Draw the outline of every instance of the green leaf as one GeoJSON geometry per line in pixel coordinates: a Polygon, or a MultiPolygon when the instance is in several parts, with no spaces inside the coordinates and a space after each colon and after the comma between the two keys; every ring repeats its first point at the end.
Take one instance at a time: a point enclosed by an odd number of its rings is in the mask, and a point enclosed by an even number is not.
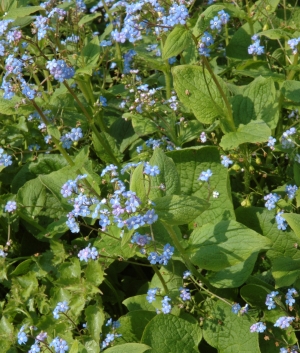
{"type": "Polygon", "coordinates": [[[260,353],[258,342],[258,333],[250,333],[250,326],[255,322],[249,315],[239,316],[231,312],[231,307],[227,304],[219,300],[215,302],[210,301],[206,308],[209,310],[209,317],[204,320],[203,331],[203,335],[208,344],[217,349],[219,353],[232,353],[243,352],[260,353]]]}
{"type": "Polygon", "coordinates": [[[270,29],[256,34],[259,36],[264,36],[268,38],[273,40],[282,39],[289,39],[288,33],[285,31],[281,29],[275,28],[277,29],[270,29]]]}
{"type": "Polygon", "coordinates": [[[149,187],[149,182],[144,178],[144,174],[143,173],[144,167],[143,163],[136,168],[135,169],[131,176],[130,181],[130,190],[136,193],[139,198],[144,202],[146,201],[149,187]]]}
{"type": "Polygon", "coordinates": [[[146,299],[146,294],[142,294],[144,295],[139,295],[131,297],[128,298],[123,301],[123,304],[127,307],[128,311],[132,312],[133,311],[139,311],[143,310],[148,311],[154,311],[155,313],[155,309],[153,305],[149,303],[146,299]]]}
{"type": "Polygon", "coordinates": [[[297,236],[298,237],[300,238],[300,216],[299,214],[291,213],[285,213],[281,216],[284,218],[295,233],[297,236]]]}
{"type": "Polygon", "coordinates": [[[208,224],[194,230],[190,237],[189,241],[191,245],[187,250],[193,263],[201,268],[209,270],[218,271],[245,261],[247,259],[254,253],[264,249],[268,249],[271,243],[268,239],[255,232],[249,228],[235,221],[222,221],[216,224],[208,224]]]}
{"type": "Polygon", "coordinates": [[[132,125],[135,132],[139,137],[145,136],[153,133],[157,132],[157,125],[151,120],[150,119],[138,114],[130,114],[130,116],[132,120],[132,125]]]}
{"type": "Polygon", "coordinates": [[[90,282],[96,286],[98,286],[103,282],[104,278],[104,274],[103,269],[101,265],[98,260],[96,261],[89,261],[87,266],[85,270],[86,279],[89,283],[90,282]]]}
{"type": "Polygon", "coordinates": [[[9,344],[8,348],[15,344],[16,340],[16,338],[14,334],[14,328],[13,326],[4,315],[2,315],[0,323],[0,338],[5,340],[5,341],[10,343],[10,346],[9,344]]]}
{"type": "Polygon", "coordinates": [[[176,56],[180,53],[185,49],[186,49],[192,40],[192,35],[190,31],[185,28],[187,27],[177,25],[174,28],[168,36],[162,50],[162,56],[163,60],[166,60],[174,56],[176,56]]]}
{"type": "Polygon", "coordinates": [[[87,23],[91,22],[95,19],[101,16],[103,14],[99,13],[92,13],[94,14],[89,14],[82,17],[78,23],[78,26],[82,26],[87,23]]]}
{"type": "MultiPolygon", "coordinates": [[[[114,161],[106,152],[106,151],[103,146],[100,142],[97,137],[93,132],[92,135],[92,142],[95,149],[95,151],[98,157],[102,160],[107,163],[114,163],[114,161]]],[[[111,148],[115,157],[120,161],[122,160],[123,156],[118,147],[115,139],[109,134],[105,132],[101,132],[100,134],[102,138],[111,148]]]]}
{"type": "Polygon", "coordinates": [[[95,66],[97,63],[100,55],[101,49],[100,50],[99,40],[98,36],[94,36],[92,40],[83,48],[83,50],[82,55],[83,53],[84,62],[83,67],[87,66],[88,65],[95,66]]]}
{"type": "Polygon", "coordinates": [[[31,163],[30,162],[29,168],[30,172],[34,173],[37,175],[44,174],[48,174],[54,171],[60,170],[62,168],[68,165],[64,157],[60,155],[56,154],[52,154],[46,155],[41,154],[37,160],[37,162],[31,163]]]}
{"type": "Polygon", "coordinates": [[[149,195],[149,199],[157,198],[165,195],[169,195],[180,194],[180,181],[178,173],[175,165],[172,159],[166,156],[164,152],[160,148],[156,148],[149,162],[151,166],[158,166],[161,173],[154,177],[149,177],[151,183],[151,187],[149,195]],[[165,187],[165,191],[161,190],[159,187],[162,183],[165,187]]]}
{"type": "Polygon", "coordinates": [[[78,342],[79,341],[75,340],[72,345],[70,350],[69,353],[78,353],[78,342]]]}
{"type": "Polygon", "coordinates": [[[48,134],[59,140],[60,139],[61,135],[57,127],[58,126],[53,125],[49,125],[48,124],[47,129],[48,134]]]}
{"type": "Polygon", "coordinates": [[[179,225],[186,224],[193,221],[193,220],[209,207],[209,203],[204,200],[194,196],[189,196],[169,195],[153,200],[154,204],[154,208],[160,220],[164,221],[172,225],[179,225]]]}
{"type": "Polygon", "coordinates": [[[103,308],[98,305],[94,304],[96,305],[91,305],[86,308],[85,311],[86,318],[87,322],[87,327],[90,334],[93,339],[98,343],[99,343],[100,337],[100,333],[102,332],[102,328],[105,318],[104,311],[103,313],[103,308]]]}
{"type": "Polygon", "coordinates": [[[162,59],[158,57],[154,56],[150,56],[152,55],[148,52],[147,52],[145,48],[141,47],[137,47],[134,49],[137,53],[138,59],[142,59],[141,60],[146,62],[150,67],[156,70],[163,71],[164,71],[167,69],[166,65],[162,59]]]}
{"type": "Polygon", "coordinates": [[[228,150],[236,148],[240,145],[244,143],[259,143],[266,142],[271,134],[271,130],[268,125],[264,122],[260,120],[255,120],[246,125],[241,124],[238,128],[236,132],[230,132],[223,136],[221,140],[220,145],[224,150],[228,150]]]}
{"type": "Polygon", "coordinates": [[[33,264],[33,260],[31,259],[27,259],[19,264],[15,269],[15,270],[10,273],[10,276],[17,276],[22,275],[26,273],[28,273],[31,268],[33,264]]]}
{"type": "MultiPolygon", "coordinates": [[[[248,54],[248,48],[251,43],[252,45],[251,35],[251,31],[250,27],[248,23],[245,23],[245,24],[236,31],[235,31],[233,36],[230,41],[228,46],[226,48],[226,54],[229,58],[237,60],[246,60],[251,58],[252,56],[248,54]]],[[[262,25],[257,21],[253,24],[253,29],[255,34],[256,33],[260,32],[262,25]]]]}
{"type": "Polygon", "coordinates": [[[24,207],[27,214],[33,217],[38,215],[42,209],[46,201],[46,191],[44,186],[38,178],[31,180],[26,182],[24,186],[20,188],[17,194],[17,202],[24,207]]]}
{"type": "Polygon", "coordinates": [[[14,19],[27,16],[33,13],[39,11],[43,11],[44,13],[45,9],[43,7],[39,6],[27,6],[29,7],[24,7],[16,8],[8,12],[6,16],[5,15],[5,19],[14,19]]]}
{"type": "Polygon", "coordinates": [[[106,350],[107,353],[122,353],[126,352],[135,353],[142,353],[149,350],[150,348],[152,348],[147,345],[139,343],[125,343],[125,344],[114,346],[116,347],[111,347],[107,349],[106,350]]]}
{"type": "Polygon", "coordinates": [[[281,90],[285,97],[285,98],[294,102],[299,103],[300,101],[300,82],[298,81],[288,80],[283,83],[281,90]]]}
{"type": "Polygon", "coordinates": [[[153,348],[148,353],[157,353],[155,352],[164,353],[180,353],[185,352],[194,353],[199,352],[198,345],[202,337],[202,333],[198,324],[194,324],[183,319],[169,314],[168,315],[160,314],[153,318],[146,327],[143,334],[141,342],[147,344],[153,348]]]}
{"type": "Polygon", "coordinates": [[[3,98],[3,93],[0,93],[0,108],[1,114],[8,115],[23,114],[27,114],[33,111],[33,107],[29,105],[22,105],[21,102],[21,98],[16,96],[12,97],[13,98],[9,100],[3,98]],[[18,106],[18,108],[15,107],[18,106]]]}
{"type": "Polygon", "coordinates": [[[255,265],[258,256],[258,252],[254,252],[250,257],[243,262],[240,262],[235,265],[226,268],[220,271],[216,272],[212,272],[208,277],[209,281],[214,287],[219,288],[236,288],[240,286],[245,283],[245,282],[251,274],[255,265]]]}
{"type": "Polygon", "coordinates": [[[119,319],[121,325],[119,329],[118,328],[118,333],[122,334],[122,339],[126,342],[140,342],[144,330],[147,324],[157,315],[155,311],[137,310],[135,311],[131,311],[124,316],[119,319]]]}
{"type": "Polygon", "coordinates": [[[278,99],[274,83],[271,77],[267,79],[258,76],[251,84],[247,85],[243,91],[243,94],[234,96],[232,100],[233,114],[236,127],[240,124],[247,124],[253,120],[263,120],[272,129],[276,128],[279,117],[278,99]]]}
{"type": "MultiPolygon", "coordinates": [[[[212,123],[217,116],[226,116],[227,110],[225,103],[215,83],[207,70],[198,66],[186,65],[181,65],[179,66],[175,66],[172,70],[174,81],[174,86],[179,98],[185,106],[191,109],[199,121],[206,124],[212,123]]],[[[220,86],[229,100],[229,93],[227,87],[221,78],[217,76],[220,86]]]]}
{"type": "Polygon", "coordinates": [[[266,305],[265,303],[267,294],[269,294],[270,290],[260,285],[252,284],[248,284],[244,286],[240,289],[240,293],[242,297],[245,301],[247,303],[252,307],[261,309],[265,310],[266,309],[266,305]]]}
{"type": "Polygon", "coordinates": [[[198,217],[194,221],[199,227],[207,223],[214,223],[221,220],[228,219],[235,219],[235,216],[233,206],[231,199],[231,191],[228,170],[221,165],[219,151],[217,147],[208,146],[210,147],[192,148],[187,148],[180,150],[169,152],[167,155],[171,157],[175,163],[178,172],[180,177],[181,187],[181,193],[185,195],[193,195],[201,198],[207,200],[210,192],[206,186],[201,184],[198,179],[201,172],[210,169],[213,174],[210,180],[210,188],[219,192],[219,198],[210,198],[210,204],[208,209],[206,210],[198,217]]]}

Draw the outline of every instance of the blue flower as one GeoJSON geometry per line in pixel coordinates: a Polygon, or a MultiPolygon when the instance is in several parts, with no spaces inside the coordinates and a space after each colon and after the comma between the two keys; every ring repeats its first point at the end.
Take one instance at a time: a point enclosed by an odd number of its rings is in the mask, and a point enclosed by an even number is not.
{"type": "Polygon", "coordinates": [[[250,328],[250,332],[255,332],[262,333],[266,330],[266,326],[261,322],[260,322],[253,324],[250,328]]]}
{"type": "Polygon", "coordinates": [[[276,322],[274,325],[274,327],[280,327],[281,329],[288,328],[290,326],[291,322],[295,320],[295,317],[280,317],[276,322]]]}
{"type": "Polygon", "coordinates": [[[268,140],[267,146],[270,147],[271,150],[274,150],[275,142],[276,144],[276,138],[273,138],[271,135],[268,140]]]}
{"type": "Polygon", "coordinates": [[[156,176],[160,174],[160,170],[159,170],[158,166],[152,166],[148,163],[146,163],[144,169],[144,174],[152,176],[156,176]]]}
{"type": "Polygon", "coordinates": [[[166,295],[162,301],[162,312],[165,314],[167,314],[171,312],[171,304],[170,306],[169,301],[172,301],[170,300],[172,299],[167,296],[166,295]]]}
{"type": "Polygon", "coordinates": [[[271,293],[267,295],[265,304],[267,305],[268,309],[268,310],[275,309],[276,307],[276,305],[273,299],[275,297],[280,293],[277,291],[272,291],[271,293]]]}
{"type": "Polygon", "coordinates": [[[191,276],[191,272],[189,270],[185,270],[187,271],[184,271],[183,275],[183,279],[186,279],[191,276]]]}
{"type": "Polygon", "coordinates": [[[289,307],[292,307],[295,302],[295,300],[293,296],[294,295],[298,295],[298,292],[293,288],[289,289],[288,290],[288,291],[286,295],[286,305],[287,303],[289,307]]]}
{"type": "Polygon", "coordinates": [[[264,200],[266,200],[265,207],[269,210],[274,209],[276,206],[276,202],[278,202],[280,198],[280,196],[275,193],[271,193],[265,196],[264,195],[264,200]]]}
{"type": "Polygon", "coordinates": [[[15,211],[17,208],[17,203],[14,201],[8,201],[6,205],[5,206],[5,212],[10,212],[8,213],[15,211]]]}
{"type": "Polygon", "coordinates": [[[58,303],[53,311],[53,315],[55,319],[58,319],[59,317],[59,313],[63,312],[64,313],[68,311],[69,309],[68,303],[65,301],[58,303]]]}
{"type": "Polygon", "coordinates": [[[298,188],[295,184],[294,186],[290,185],[287,185],[286,187],[286,191],[288,195],[289,200],[290,199],[293,199],[294,198],[296,193],[298,189],[298,188]]]}
{"type": "Polygon", "coordinates": [[[23,325],[17,335],[18,339],[18,342],[21,346],[21,344],[25,344],[28,340],[28,338],[24,331],[25,326],[23,325]]]}
{"type": "Polygon", "coordinates": [[[281,216],[284,212],[283,211],[279,211],[276,216],[275,218],[277,223],[277,228],[280,230],[286,230],[288,225],[285,219],[281,216]]]}
{"type": "Polygon", "coordinates": [[[238,314],[239,310],[240,312],[241,306],[241,305],[237,303],[236,303],[232,305],[232,309],[231,309],[234,314],[238,314]]]}
{"type": "Polygon", "coordinates": [[[154,289],[149,289],[147,292],[146,300],[150,303],[151,303],[156,300],[156,294],[158,290],[158,288],[152,288],[154,289]]]}
{"type": "Polygon", "coordinates": [[[207,181],[208,182],[210,177],[213,175],[210,169],[209,169],[206,171],[201,172],[200,176],[199,176],[198,180],[205,181],[207,181]]]}
{"type": "Polygon", "coordinates": [[[190,300],[191,298],[190,290],[187,288],[180,287],[179,289],[180,293],[180,296],[184,302],[185,301],[190,300]]]}
{"type": "Polygon", "coordinates": [[[229,157],[222,155],[221,157],[222,159],[221,164],[225,167],[229,167],[230,164],[233,164],[233,161],[229,159],[229,157]]]}

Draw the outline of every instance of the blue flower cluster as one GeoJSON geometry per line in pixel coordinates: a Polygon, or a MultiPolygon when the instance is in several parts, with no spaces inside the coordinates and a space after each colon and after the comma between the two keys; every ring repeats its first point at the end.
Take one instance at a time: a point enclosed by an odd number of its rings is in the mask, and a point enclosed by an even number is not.
{"type": "Polygon", "coordinates": [[[0,166],[2,166],[6,167],[11,165],[12,163],[12,157],[6,153],[4,153],[4,151],[1,147],[0,150],[0,166]]]}
{"type": "MultiPolygon", "coordinates": [[[[198,51],[201,56],[209,57],[211,49],[209,47],[213,45],[214,43],[214,39],[213,35],[208,32],[205,31],[203,34],[199,43],[199,47],[198,51]]],[[[230,18],[230,15],[223,10],[222,10],[218,12],[218,16],[215,16],[210,22],[210,29],[214,31],[220,32],[222,28],[222,26],[227,24],[230,18]]]]}
{"type": "Polygon", "coordinates": [[[270,147],[271,150],[274,150],[275,142],[276,144],[276,138],[273,138],[271,135],[268,140],[267,146],[270,147]]]}
{"type": "Polygon", "coordinates": [[[186,279],[190,277],[191,276],[191,272],[189,270],[185,270],[187,271],[184,271],[183,275],[183,279],[186,279]]]}
{"type": "MultiPolygon", "coordinates": [[[[41,350],[41,344],[46,340],[47,336],[47,332],[45,332],[41,331],[35,338],[35,340],[34,344],[32,344],[28,353],[39,353],[41,350]]],[[[23,325],[17,334],[18,344],[23,345],[21,344],[26,344],[28,340],[28,336],[27,335],[24,331],[25,329],[25,325],[23,325]]],[[[62,341],[59,346],[55,349],[55,353],[63,353],[68,350],[68,347],[66,341],[60,340],[62,341]],[[64,346],[66,349],[63,350],[64,346]]],[[[52,341],[49,346],[51,347],[51,346],[55,347],[55,341],[60,338],[57,337],[57,338],[52,341]]]]}
{"type": "Polygon", "coordinates": [[[264,195],[264,200],[266,200],[265,207],[269,210],[271,210],[275,208],[276,206],[276,202],[278,202],[280,198],[280,196],[275,193],[271,193],[265,196],[264,195]]]}
{"type": "Polygon", "coordinates": [[[49,347],[53,347],[55,352],[56,353],[65,353],[69,348],[67,342],[61,338],[57,337],[52,340],[52,341],[49,345],[49,347]]]}
{"type": "Polygon", "coordinates": [[[234,303],[232,306],[231,310],[234,314],[238,314],[238,313],[240,310],[241,309],[241,305],[238,303],[234,303]]]}
{"type": "Polygon", "coordinates": [[[253,42],[248,48],[248,53],[251,55],[262,55],[264,52],[264,46],[261,46],[260,44],[260,40],[258,36],[257,35],[253,35],[251,38],[253,42]]]}
{"type": "Polygon", "coordinates": [[[148,244],[151,242],[151,237],[146,235],[142,235],[137,232],[135,232],[132,237],[131,242],[131,243],[136,244],[141,247],[143,248],[148,244]]]}
{"type": "Polygon", "coordinates": [[[291,322],[295,320],[295,317],[280,317],[273,326],[278,327],[282,329],[287,328],[290,326],[291,322]]]}
{"type": "Polygon", "coordinates": [[[160,171],[158,167],[156,166],[152,166],[148,163],[146,163],[144,167],[144,169],[143,173],[150,176],[156,176],[160,174],[160,171]]]}
{"type": "Polygon", "coordinates": [[[294,199],[296,193],[298,189],[299,188],[295,185],[291,186],[293,185],[287,185],[286,187],[286,191],[289,199],[292,199],[290,200],[294,199]]]}
{"type": "MultiPolygon", "coordinates": [[[[134,3],[121,0],[117,2],[111,7],[110,11],[117,11],[118,8],[125,8],[125,12],[126,14],[123,20],[120,19],[116,21],[119,25],[122,21],[122,27],[118,29],[114,29],[111,33],[111,38],[117,42],[123,43],[127,40],[132,43],[142,39],[142,34],[147,28],[148,22],[142,14],[142,13],[147,14],[145,13],[157,14],[156,23],[154,27],[155,34],[158,35],[162,32],[171,29],[178,24],[185,25],[188,15],[188,10],[184,5],[173,2],[169,8],[169,9],[164,8],[157,0],[140,0],[134,3]]],[[[153,20],[152,16],[151,20],[153,20]]]]}
{"type": "Polygon", "coordinates": [[[6,251],[5,253],[1,248],[0,251],[0,257],[5,258],[7,255],[6,251]]]}
{"type": "Polygon", "coordinates": [[[147,292],[146,300],[150,303],[151,303],[156,300],[156,295],[159,290],[158,288],[152,288],[154,289],[149,289],[147,292]]]}
{"type": "Polygon", "coordinates": [[[276,216],[275,219],[277,224],[277,228],[280,230],[286,230],[288,225],[286,221],[282,216],[282,214],[285,212],[283,211],[279,211],[276,216]]]}
{"type": "Polygon", "coordinates": [[[229,159],[229,157],[222,155],[221,157],[222,159],[221,164],[225,167],[229,167],[232,163],[233,165],[233,161],[229,159]]]}
{"type": "Polygon", "coordinates": [[[290,289],[288,289],[288,291],[286,295],[286,303],[290,308],[293,307],[294,303],[295,303],[295,299],[296,298],[292,297],[298,295],[298,291],[297,293],[296,289],[292,288],[290,289]]]}
{"type": "Polygon", "coordinates": [[[281,141],[282,144],[282,148],[286,149],[293,148],[295,145],[294,141],[289,137],[295,134],[296,134],[297,130],[293,127],[291,127],[291,128],[285,131],[282,136],[281,141]]]}
{"type": "Polygon", "coordinates": [[[276,305],[273,299],[274,298],[280,293],[277,291],[272,291],[271,293],[267,295],[265,303],[267,305],[268,309],[268,310],[275,309],[276,307],[276,305]]]}
{"type": "Polygon", "coordinates": [[[292,51],[295,56],[298,52],[298,45],[300,42],[300,37],[296,38],[295,38],[288,40],[288,44],[292,50],[292,51]]]}
{"type": "Polygon", "coordinates": [[[117,337],[121,337],[122,335],[115,332],[117,328],[119,328],[121,325],[119,321],[112,321],[111,317],[107,322],[105,326],[110,327],[112,331],[111,332],[111,333],[106,334],[106,336],[104,340],[101,343],[100,348],[101,346],[101,351],[108,347],[117,337]]]}
{"type": "MultiPolygon", "coordinates": [[[[85,217],[91,214],[91,208],[93,208],[92,214],[92,218],[99,218],[99,224],[104,231],[113,222],[120,230],[126,226],[128,230],[137,229],[145,225],[150,225],[157,221],[158,217],[153,209],[149,209],[149,205],[143,208],[141,200],[137,196],[135,192],[127,191],[124,183],[118,177],[117,167],[113,165],[109,165],[102,171],[101,176],[105,176],[106,174],[110,174],[111,180],[115,188],[115,190],[108,200],[104,199],[100,200],[95,197],[90,197],[81,192],[79,194],[78,181],[86,177],[85,175],[79,176],[74,180],[69,180],[62,186],[61,193],[64,197],[69,197],[76,193],[78,195],[68,201],[75,207],[68,215],[68,219],[66,223],[73,233],[78,233],[80,229],[76,218],[80,216],[85,217]]],[[[155,176],[160,171],[156,168],[153,170],[145,170],[155,176]]],[[[132,162],[129,167],[133,167],[132,162]]],[[[125,165],[124,169],[127,170],[125,165]]]]}
{"type": "Polygon", "coordinates": [[[91,248],[91,244],[90,243],[87,247],[79,251],[78,256],[81,261],[89,262],[87,261],[90,259],[95,260],[97,259],[98,253],[97,249],[94,247],[91,248]]]}
{"type": "Polygon", "coordinates": [[[187,288],[180,287],[179,289],[180,293],[180,296],[183,301],[187,301],[191,299],[191,294],[189,289],[187,288]]]}
{"type": "Polygon", "coordinates": [[[47,62],[46,68],[49,69],[50,73],[54,78],[60,82],[63,82],[64,80],[72,78],[74,76],[75,72],[74,68],[68,66],[65,61],[61,59],[59,60],[54,59],[52,60],[47,62]]]}
{"type": "Polygon", "coordinates": [[[254,333],[252,332],[263,333],[266,329],[266,325],[261,322],[258,322],[254,324],[250,327],[250,332],[254,333]]]}
{"type": "Polygon", "coordinates": [[[166,314],[170,313],[172,308],[170,304],[169,303],[171,300],[172,299],[167,296],[165,296],[162,301],[161,304],[162,302],[162,307],[161,311],[165,314],[166,314]]]}
{"type": "Polygon", "coordinates": [[[62,142],[62,146],[67,149],[71,148],[73,142],[78,141],[83,137],[83,133],[81,128],[77,127],[79,128],[73,128],[72,127],[71,132],[64,134],[66,135],[61,136],[60,141],[62,142]]]}
{"type": "MultiPolygon", "coordinates": [[[[166,136],[162,136],[161,139],[157,139],[149,138],[149,139],[145,141],[146,147],[150,148],[153,150],[156,148],[160,147],[163,150],[167,151],[171,151],[180,149],[180,148],[175,146],[166,136]]],[[[143,146],[138,146],[137,149],[138,154],[139,152],[140,154],[143,149],[143,146]]]]}
{"type": "Polygon", "coordinates": [[[154,265],[156,264],[160,264],[167,265],[169,260],[170,260],[174,252],[174,246],[173,248],[170,244],[166,244],[163,249],[163,251],[162,255],[160,255],[156,252],[151,252],[148,257],[149,262],[154,265]]]}
{"type": "Polygon", "coordinates": [[[23,325],[19,331],[17,335],[18,343],[18,344],[23,345],[21,344],[26,344],[26,343],[28,340],[28,338],[25,332],[24,333],[25,326],[23,325]]]}
{"type": "Polygon", "coordinates": [[[5,206],[4,210],[6,211],[4,212],[10,212],[8,213],[14,212],[17,208],[17,203],[14,201],[8,201],[5,206]]]}
{"type": "Polygon", "coordinates": [[[53,317],[56,319],[60,318],[59,317],[59,313],[64,313],[68,311],[69,309],[68,303],[65,301],[58,303],[53,311],[53,317]]]}
{"type": "Polygon", "coordinates": [[[209,169],[205,171],[202,171],[198,179],[198,180],[203,181],[204,181],[208,182],[210,178],[213,174],[211,170],[209,169]]]}

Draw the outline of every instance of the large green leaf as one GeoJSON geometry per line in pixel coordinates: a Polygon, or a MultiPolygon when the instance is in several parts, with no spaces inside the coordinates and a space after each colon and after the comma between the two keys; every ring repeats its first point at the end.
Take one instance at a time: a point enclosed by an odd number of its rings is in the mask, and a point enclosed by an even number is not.
{"type": "Polygon", "coordinates": [[[43,7],[39,6],[29,6],[27,7],[22,7],[13,9],[6,14],[5,19],[15,19],[19,17],[19,18],[27,16],[35,12],[40,11],[45,11],[45,9],[43,7]]]}
{"type": "MultiPolygon", "coordinates": [[[[226,54],[229,58],[237,60],[246,60],[251,58],[252,56],[248,54],[248,48],[251,43],[252,45],[251,35],[251,31],[250,27],[248,23],[245,23],[245,24],[236,31],[235,31],[233,36],[230,41],[228,46],[226,48],[226,54]]],[[[253,24],[254,33],[260,32],[262,26],[258,21],[253,24]]]]}
{"type": "Polygon", "coordinates": [[[285,98],[294,102],[299,103],[300,101],[300,82],[298,81],[288,80],[283,83],[281,90],[285,97],[285,98]]]}
{"type": "Polygon", "coordinates": [[[192,323],[178,317],[168,314],[169,315],[160,314],[153,318],[146,327],[143,334],[141,342],[147,344],[153,348],[148,353],[157,353],[155,352],[164,353],[180,353],[185,352],[194,353],[199,352],[198,345],[202,337],[201,329],[197,323],[192,323]]]}
{"type": "Polygon", "coordinates": [[[191,43],[192,39],[192,35],[191,33],[186,27],[177,25],[168,36],[165,43],[163,47],[162,56],[163,59],[165,60],[177,55],[180,53],[191,43]]]}
{"type": "MultiPolygon", "coordinates": [[[[203,123],[208,124],[212,123],[217,116],[226,116],[227,110],[225,103],[215,83],[207,70],[199,66],[185,65],[181,65],[179,66],[175,66],[172,70],[174,81],[174,86],[179,98],[182,102],[186,106],[192,110],[198,120],[203,123]]],[[[221,78],[217,76],[220,86],[229,100],[229,93],[227,87],[221,78]]]]}
{"type": "Polygon", "coordinates": [[[180,194],[180,181],[178,173],[175,164],[171,158],[167,157],[163,151],[159,148],[156,148],[149,162],[151,166],[158,166],[160,171],[158,175],[154,177],[149,177],[150,181],[150,189],[149,198],[152,199],[163,196],[168,195],[180,194]],[[162,183],[165,187],[165,192],[159,188],[162,183]]]}
{"type": "Polygon", "coordinates": [[[207,200],[212,188],[220,193],[218,198],[209,198],[210,206],[200,216],[195,219],[195,223],[199,226],[208,223],[214,223],[223,219],[235,219],[232,201],[231,200],[231,191],[228,172],[227,168],[221,165],[220,160],[219,148],[210,146],[211,147],[192,148],[188,148],[167,153],[174,161],[180,177],[181,187],[181,194],[186,195],[193,195],[201,198],[207,200]],[[210,191],[205,183],[203,186],[198,179],[201,172],[208,169],[212,170],[213,175],[210,179],[210,191]]]}
{"type": "Polygon", "coordinates": [[[260,353],[258,342],[258,333],[250,333],[250,326],[255,322],[248,315],[238,316],[231,312],[231,307],[227,304],[221,301],[211,302],[206,306],[209,311],[209,317],[204,320],[203,333],[204,338],[209,344],[217,349],[219,353],[235,353],[239,352],[256,353],[260,353]]]}
{"type": "Polygon", "coordinates": [[[247,259],[254,253],[266,249],[268,249],[271,244],[270,240],[264,237],[242,224],[235,221],[222,221],[216,224],[208,224],[194,230],[190,237],[189,242],[191,244],[187,251],[189,253],[191,261],[196,265],[207,270],[219,271],[231,266],[233,266],[245,261],[247,259]]]}
{"type": "Polygon", "coordinates": [[[169,195],[154,200],[154,208],[160,220],[172,225],[179,225],[186,224],[193,221],[193,220],[209,207],[209,203],[204,200],[194,196],[189,196],[169,195]]]}
{"type": "Polygon", "coordinates": [[[37,178],[26,182],[24,186],[19,189],[17,196],[17,202],[23,207],[27,214],[33,217],[38,215],[41,211],[43,206],[45,205],[46,199],[46,190],[44,186],[40,180],[37,178]]]}
{"type": "Polygon", "coordinates": [[[272,78],[257,77],[252,83],[245,87],[242,95],[237,95],[233,97],[232,101],[233,113],[236,126],[240,124],[247,124],[253,120],[263,120],[273,130],[276,126],[279,118],[278,99],[274,83],[272,78]]]}
{"type": "Polygon", "coordinates": [[[100,338],[100,334],[102,331],[102,326],[104,322],[105,318],[104,311],[103,313],[103,308],[96,304],[94,305],[90,305],[85,309],[85,313],[86,317],[88,330],[92,338],[98,343],[99,343],[100,338]]]}
{"type": "Polygon", "coordinates": [[[240,125],[236,132],[230,132],[223,136],[221,140],[220,145],[224,150],[228,150],[236,148],[240,145],[244,143],[259,143],[266,142],[271,134],[271,130],[265,122],[261,120],[253,120],[246,125],[240,125]]]}
{"type": "Polygon", "coordinates": [[[111,347],[107,349],[106,350],[107,353],[123,353],[127,352],[134,353],[142,353],[149,350],[150,348],[152,348],[147,345],[140,343],[125,343],[125,344],[114,346],[116,347],[111,347]]]}

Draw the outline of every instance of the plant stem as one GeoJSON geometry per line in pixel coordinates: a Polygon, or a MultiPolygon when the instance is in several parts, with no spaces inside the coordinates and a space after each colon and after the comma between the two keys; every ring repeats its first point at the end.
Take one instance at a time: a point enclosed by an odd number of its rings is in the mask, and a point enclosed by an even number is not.
{"type": "Polygon", "coordinates": [[[155,273],[158,277],[163,286],[165,293],[166,294],[168,294],[169,290],[168,289],[165,281],[156,265],[152,265],[152,267],[155,272],[155,273]]]}
{"type": "Polygon", "coordinates": [[[217,87],[217,88],[221,95],[226,106],[228,114],[227,115],[225,119],[225,127],[224,125],[226,131],[224,132],[232,132],[236,131],[236,130],[233,118],[233,114],[232,109],[227,97],[220,84],[212,69],[211,68],[209,63],[206,57],[203,56],[202,59],[203,61],[205,66],[209,72],[213,80],[217,87]]]}
{"type": "MultiPolygon", "coordinates": [[[[110,146],[103,135],[102,137],[96,127],[93,119],[89,114],[76,95],[65,80],[64,84],[77,103],[79,105],[88,121],[89,125],[89,126],[103,147],[105,151],[109,156],[110,157],[112,162],[119,167],[121,165],[120,164],[114,155],[114,154],[110,146]]],[[[101,126],[104,127],[104,126],[105,125],[101,126]]]]}
{"type": "Polygon", "coordinates": [[[166,89],[166,98],[169,99],[171,98],[171,73],[170,66],[168,62],[168,60],[164,61],[166,62],[167,69],[163,71],[165,79],[166,89]]]}
{"type": "Polygon", "coordinates": [[[180,253],[188,269],[193,275],[195,277],[202,282],[209,288],[211,288],[212,287],[207,279],[199,272],[196,269],[185,252],[184,248],[181,245],[174,230],[172,226],[165,223],[164,222],[164,226],[168,232],[176,248],[180,253]]]}

